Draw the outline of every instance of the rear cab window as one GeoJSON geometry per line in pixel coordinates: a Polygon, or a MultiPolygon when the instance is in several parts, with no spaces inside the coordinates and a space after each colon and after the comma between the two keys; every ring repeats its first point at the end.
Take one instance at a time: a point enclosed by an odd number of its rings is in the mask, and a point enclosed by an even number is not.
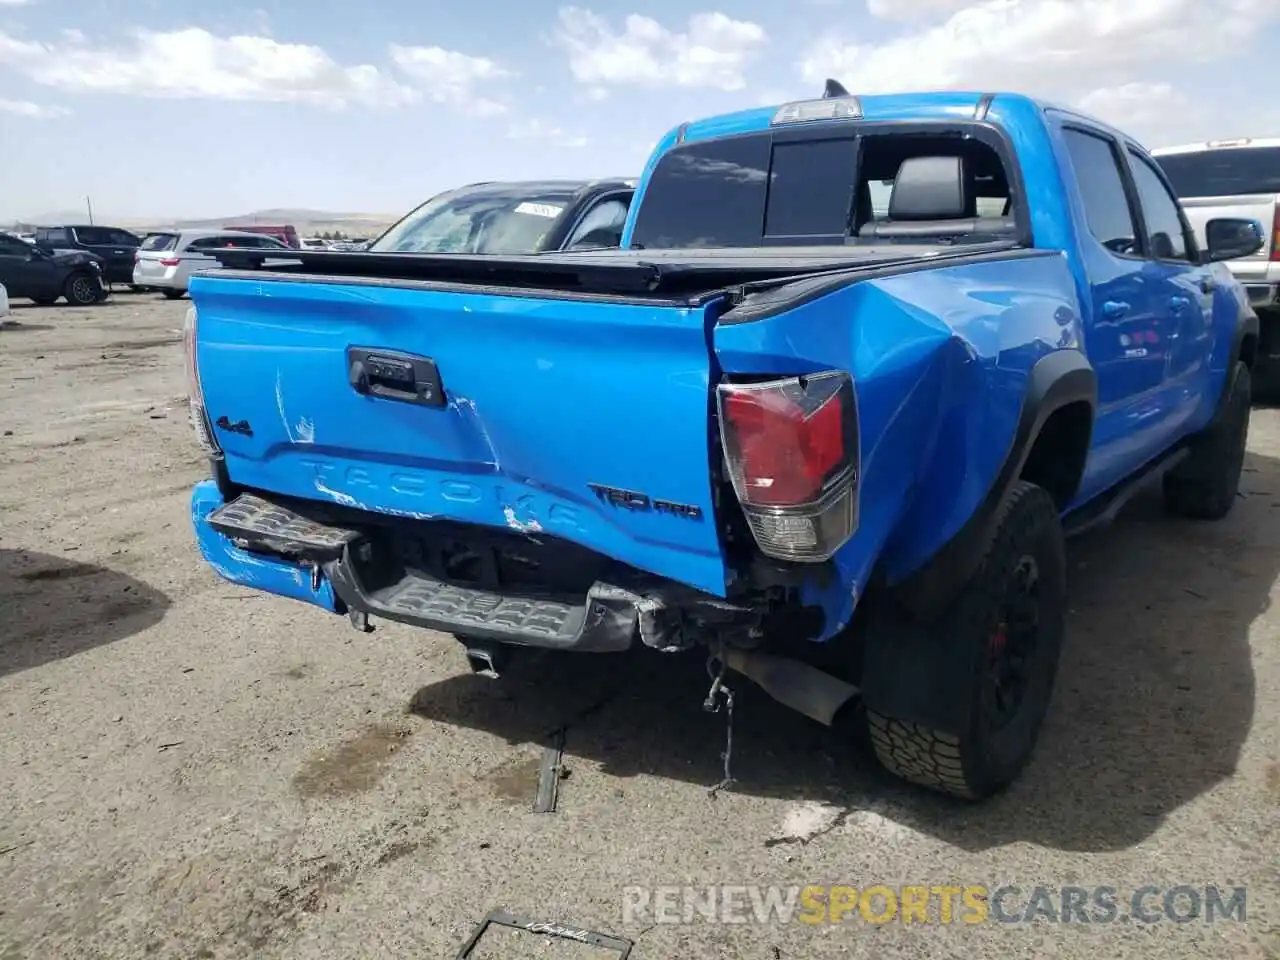
{"type": "Polygon", "coordinates": [[[1015,238],[1018,233],[1011,172],[990,128],[961,124],[941,130],[899,123],[842,121],[822,129],[771,129],[753,133],[690,143],[670,149],[656,164],[636,215],[631,244],[644,249],[866,244],[889,242],[976,242],[1015,238]],[[946,157],[960,160],[966,205],[962,216],[948,216],[920,227],[912,236],[876,230],[871,226],[891,220],[894,183],[906,160],[925,157],[946,157]]]}
{"type": "Polygon", "coordinates": [[[1224,147],[1162,155],[1154,158],[1180,198],[1193,198],[1269,194],[1280,194],[1280,146],[1224,147]]]}

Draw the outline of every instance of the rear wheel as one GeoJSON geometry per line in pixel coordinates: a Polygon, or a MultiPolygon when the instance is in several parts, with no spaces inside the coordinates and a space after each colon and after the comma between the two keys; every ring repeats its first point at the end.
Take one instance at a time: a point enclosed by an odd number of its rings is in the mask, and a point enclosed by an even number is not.
{"type": "Polygon", "coordinates": [[[186,294],[186,290],[178,290],[166,289],[161,291],[164,297],[171,300],[177,300],[183,298],[186,294]]]}
{"type": "Polygon", "coordinates": [[[967,702],[967,722],[960,732],[942,731],[867,710],[867,730],[877,758],[889,771],[913,783],[969,800],[985,799],[1015,779],[1032,756],[1050,700],[1064,632],[1065,596],[1065,552],[1059,513],[1050,495],[1043,488],[1019,481],[1008,494],[996,516],[992,543],[983,561],[939,623],[936,642],[962,644],[966,669],[948,681],[963,686],[956,694],[967,702]]]}
{"type": "Polygon", "coordinates": [[[68,303],[75,306],[89,306],[98,302],[102,297],[102,288],[100,283],[90,274],[86,272],[78,272],[69,276],[64,286],[64,295],[68,303]]]}
{"type": "Polygon", "coordinates": [[[1233,506],[1237,495],[1247,443],[1253,389],[1250,369],[1238,362],[1222,408],[1213,423],[1193,441],[1188,457],[1163,478],[1163,493],[1166,510],[1175,515],[1197,519],[1216,520],[1224,518],[1233,506]]]}

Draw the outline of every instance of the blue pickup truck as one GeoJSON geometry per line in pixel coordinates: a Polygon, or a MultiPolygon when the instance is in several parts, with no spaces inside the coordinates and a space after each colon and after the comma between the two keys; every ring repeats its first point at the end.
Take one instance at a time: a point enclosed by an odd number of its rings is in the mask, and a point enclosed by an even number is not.
{"type": "Polygon", "coordinates": [[[224,269],[194,279],[186,335],[192,418],[213,470],[194,490],[191,513],[201,553],[225,579],[345,613],[360,630],[379,617],[454,634],[476,670],[492,674],[519,647],[605,653],[642,646],[666,653],[704,649],[714,673],[732,669],[818,722],[853,717],[885,766],[908,780],[963,798],[981,799],[1013,780],[1031,756],[1049,701],[1065,625],[1065,536],[1110,518],[1142,484],[1158,483],[1172,515],[1214,521],[1232,509],[1244,457],[1258,322],[1223,260],[1251,254],[1262,242],[1261,224],[1227,218],[1208,224],[1203,249],[1158,167],[1131,137],[1085,116],[1008,93],[852,96],[832,82],[822,98],[680,124],[655,147],[616,250],[520,257],[302,252],[287,266],[264,265],[254,251],[225,251],[224,269]]]}

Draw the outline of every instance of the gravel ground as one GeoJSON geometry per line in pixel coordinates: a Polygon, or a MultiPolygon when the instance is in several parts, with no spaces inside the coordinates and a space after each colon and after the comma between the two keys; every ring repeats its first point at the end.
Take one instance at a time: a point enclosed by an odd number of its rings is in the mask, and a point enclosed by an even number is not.
{"type": "MultiPolygon", "coordinates": [[[[186,305],[126,293],[94,309],[15,307],[15,323],[0,330],[0,763],[0,957],[451,957],[490,907],[634,938],[634,957],[923,957],[1280,956],[1280,655],[1271,598],[1280,565],[1280,412],[1256,411],[1241,498],[1227,522],[1205,525],[1165,520],[1152,497],[1135,504],[1117,525],[1072,546],[1070,640],[1041,750],[1015,788],[984,806],[964,807],[900,786],[851,755],[840,739],[746,689],[737,703],[733,790],[708,798],[720,774],[725,718],[702,714],[702,666],[650,656],[533,661],[499,682],[469,676],[457,645],[440,636],[387,623],[365,636],[324,612],[222,583],[199,559],[188,524],[188,490],[206,471],[184,417],[180,327],[186,305]],[[854,912],[842,924],[654,922],[666,915],[623,916],[624,887],[709,884],[1018,885],[1005,912],[1023,906],[1036,886],[1117,887],[1122,907],[1139,886],[1247,886],[1247,922],[871,924],[854,912]],[[567,723],[566,768],[557,813],[531,812],[541,744],[567,723]]],[[[476,957],[601,957],[600,951],[525,933],[484,937],[476,957]]]]}

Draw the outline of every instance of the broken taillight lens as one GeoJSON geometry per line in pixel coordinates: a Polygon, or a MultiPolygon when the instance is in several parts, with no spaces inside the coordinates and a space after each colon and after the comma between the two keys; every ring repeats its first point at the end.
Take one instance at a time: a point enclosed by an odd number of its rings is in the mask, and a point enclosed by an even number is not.
{"type": "Polygon", "coordinates": [[[857,525],[857,490],[859,451],[856,397],[849,375],[836,371],[804,377],[793,377],[758,383],[728,383],[718,386],[718,402],[727,471],[756,541],[764,553],[778,560],[825,561],[849,539],[857,525]]]}
{"type": "Polygon", "coordinates": [[[196,351],[197,309],[193,306],[188,309],[184,323],[183,335],[190,418],[200,444],[207,456],[217,459],[223,455],[212,432],[204,406],[196,351]]]}

